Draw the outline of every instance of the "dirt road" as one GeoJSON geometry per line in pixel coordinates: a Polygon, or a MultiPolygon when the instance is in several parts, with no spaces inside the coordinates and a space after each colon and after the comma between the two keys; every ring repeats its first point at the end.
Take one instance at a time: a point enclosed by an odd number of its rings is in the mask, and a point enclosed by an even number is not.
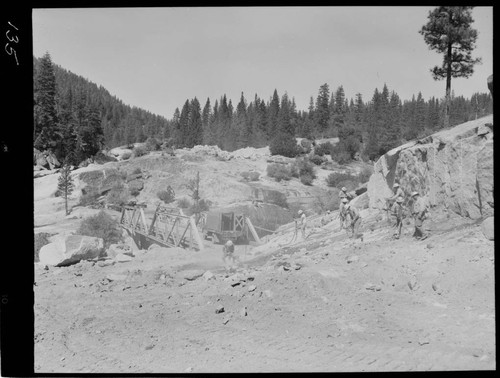
{"type": "Polygon", "coordinates": [[[40,265],[35,267],[35,372],[141,373],[152,372],[248,372],[466,370],[495,369],[494,242],[484,239],[478,225],[467,225],[459,228],[439,231],[425,241],[413,242],[408,234],[400,240],[390,240],[390,229],[374,228],[365,232],[364,242],[347,240],[343,237],[333,240],[327,231],[309,240],[266,250],[247,251],[246,259],[241,246],[236,247],[240,262],[237,274],[224,274],[219,245],[202,254],[193,251],[155,249],[137,254],[132,261],[104,266],[102,262],[83,262],[69,267],[44,269],[40,265]],[[224,312],[215,313],[221,305],[224,312]]]}

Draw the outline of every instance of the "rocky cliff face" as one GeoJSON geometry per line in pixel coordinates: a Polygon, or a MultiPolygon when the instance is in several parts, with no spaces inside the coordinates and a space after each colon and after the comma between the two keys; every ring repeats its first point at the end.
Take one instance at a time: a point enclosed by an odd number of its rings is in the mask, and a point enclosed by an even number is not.
{"type": "Polygon", "coordinates": [[[376,162],[373,174],[368,184],[368,193],[370,200],[370,208],[382,208],[385,204],[385,198],[392,194],[391,189],[394,182],[399,182],[406,194],[410,195],[412,191],[417,191],[428,200],[431,206],[443,206],[465,217],[476,219],[482,216],[493,215],[494,208],[493,191],[493,115],[482,118],[459,125],[447,130],[443,130],[423,139],[411,142],[394,149],[384,155],[376,162]]]}

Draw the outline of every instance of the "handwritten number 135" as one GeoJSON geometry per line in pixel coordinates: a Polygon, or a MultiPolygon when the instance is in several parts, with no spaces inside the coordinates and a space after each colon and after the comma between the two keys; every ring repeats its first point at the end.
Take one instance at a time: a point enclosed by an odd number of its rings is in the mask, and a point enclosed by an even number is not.
{"type": "MultiPolygon", "coordinates": [[[[5,46],[5,51],[6,51],[8,55],[10,55],[14,54],[14,56],[16,60],[17,65],[19,65],[19,63],[17,57],[16,51],[10,46],[9,45],[10,42],[17,43],[19,42],[19,39],[16,34],[12,37],[9,36],[9,34],[11,31],[12,30],[7,30],[6,35],[7,40],[9,41],[5,46]]],[[[7,23],[15,29],[18,30],[18,28],[17,28],[9,22],[7,23]]]]}

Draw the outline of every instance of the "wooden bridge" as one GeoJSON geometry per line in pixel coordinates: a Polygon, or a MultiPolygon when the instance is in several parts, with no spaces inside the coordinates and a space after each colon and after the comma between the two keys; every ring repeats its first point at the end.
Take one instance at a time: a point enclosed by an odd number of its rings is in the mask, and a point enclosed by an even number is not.
{"type": "Polygon", "coordinates": [[[122,212],[120,220],[120,224],[133,238],[139,248],[144,249],[153,244],[158,244],[170,247],[178,247],[196,249],[204,251],[203,240],[198,229],[195,218],[176,213],[161,206],[158,206],[155,212],[151,223],[148,225],[144,211],[145,205],[127,205],[122,207],[122,212]]]}

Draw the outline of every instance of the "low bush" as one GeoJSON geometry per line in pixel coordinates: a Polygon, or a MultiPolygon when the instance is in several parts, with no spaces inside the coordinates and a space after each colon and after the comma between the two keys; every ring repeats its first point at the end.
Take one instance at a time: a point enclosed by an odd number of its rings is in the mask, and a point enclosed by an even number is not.
{"type": "Polygon", "coordinates": [[[96,204],[98,199],[100,195],[96,188],[88,187],[81,192],[83,192],[81,198],[80,196],[79,205],[82,206],[90,206],[96,204]]]}
{"type": "Polygon", "coordinates": [[[146,155],[148,153],[147,149],[143,146],[136,146],[132,151],[132,155],[134,158],[146,155]]]}
{"type": "Polygon", "coordinates": [[[145,147],[147,151],[156,151],[161,149],[161,144],[158,140],[153,137],[149,137],[146,141],[145,143],[145,147]]]}
{"type": "Polygon", "coordinates": [[[103,210],[102,210],[97,214],[83,219],[76,233],[76,234],[81,235],[101,238],[103,239],[105,248],[110,247],[108,246],[122,241],[122,233],[118,222],[103,210]]]}
{"type": "Polygon", "coordinates": [[[315,180],[316,176],[314,165],[310,160],[306,158],[301,158],[303,159],[299,159],[296,161],[298,170],[299,177],[303,176],[304,175],[310,175],[315,180]]]}
{"type": "Polygon", "coordinates": [[[127,160],[131,158],[132,154],[133,153],[126,151],[128,152],[124,152],[122,155],[122,160],[127,160]]]}
{"type": "Polygon", "coordinates": [[[339,184],[343,181],[352,181],[357,182],[358,180],[358,176],[355,176],[350,174],[344,173],[334,172],[329,174],[325,180],[326,180],[327,186],[332,187],[337,187],[341,188],[343,186],[339,184]]]}
{"type": "Polygon", "coordinates": [[[306,173],[306,174],[300,176],[300,180],[302,184],[306,185],[311,186],[314,179],[313,178],[310,174],[306,173]]]}
{"type": "Polygon", "coordinates": [[[307,139],[302,139],[300,143],[300,145],[302,149],[303,153],[305,153],[307,154],[311,152],[313,144],[311,140],[307,139]]]}
{"type": "Polygon", "coordinates": [[[271,155],[280,155],[288,157],[294,157],[298,155],[300,149],[297,143],[295,138],[291,135],[287,133],[283,133],[281,132],[272,139],[269,147],[271,155]]]}
{"type": "Polygon", "coordinates": [[[116,162],[117,160],[117,159],[111,156],[106,155],[100,151],[93,157],[94,162],[98,164],[103,164],[109,162],[116,162]]]}
{"type": "Polygon", "coordinates": [[[358,176],[360,183],[364,183],[368,182],[370,178],[373,173],[373,167],[369,167],[367,166],[362,169],[358,176]]]}
{"type": "Polygon", "coordinates": [[[319,166],[320,165],[324,162],[323,158],[318,155],[314,155],[309,158],[309,159],[312,163],[319,166]]]}
{"type": "Polygon", "coordinates": [[[34,251],[34,260],[35,262],[39,262],[39,252],[41,248],[45,245],[49,244],[51,242],[47,239],[51,236],[51,234],[43,232],[35,234],[34,241],[35,246],[34,251]]]}
{"type": "Polygon", "coordinates": [[[189,210],[191,214],[194,214],[199,213],[205,211],[209,211],[211,203],[211,201],[203,199],[198,200],[198,204],[194,203],[190,206],[189,205],[189,210]]]}
{"type": "Polygon", "coordinates": [[[138,167],[134,169],[132,173],[134,175],[142,174],[142,171],[140,167],[138,167]]]}
{"type": "Polygon", "coordinates": [[[261,175],[257,172],[251,172],[245,171],[241,173],[241,175],[245,181],[258,181],[260,176],[261,175]]]}
{"type": "Polygon", "coordinates": [[[314,149],[314,154],[319,156],[330,155],[333,148],[334,147],[332,143],[328,142],[327,142],[317,145],[314,149]]]}
{"type": "Polygon", "coordinates": [[[280,182],[281,180],[285,180],[287,181],[291,179],[292,175],[290,169],[287,165],[283,164],[275,163],[271,163],[267,165],[267,174],[268,176],[273,178],[277,181],[280,182]]]}
{"type": "Polygon", "coordinates": [[[264,201],[281,207],[284,208],[288,208],[288,205],[287,200],[285,194],[275,190],[267,190],[264,195],[264,201]]]}
{"type": "Polygon", "coordinates": [[[157,193],[158,198],[164,202],[166,204],[170,203],[174,201],[175,201],[175,193],[171,186],[168,186],[166,190],[163,190],[157,193]]]}
{"type": "Polygon", "coordinates": [[[191,205],[191,201],[190,203],[189,199],[188,199],[184,197],[177,200],[177,206],[182,209],[186,209],[190,207],[191,205]]]}
{"type": "Polygon", "coordinates": [[[126,187],[122,184],[117,184],[107,193],[106,198],[107,203],[120,206],[126,204],[129,200],[129,192],[126,187]]]}

